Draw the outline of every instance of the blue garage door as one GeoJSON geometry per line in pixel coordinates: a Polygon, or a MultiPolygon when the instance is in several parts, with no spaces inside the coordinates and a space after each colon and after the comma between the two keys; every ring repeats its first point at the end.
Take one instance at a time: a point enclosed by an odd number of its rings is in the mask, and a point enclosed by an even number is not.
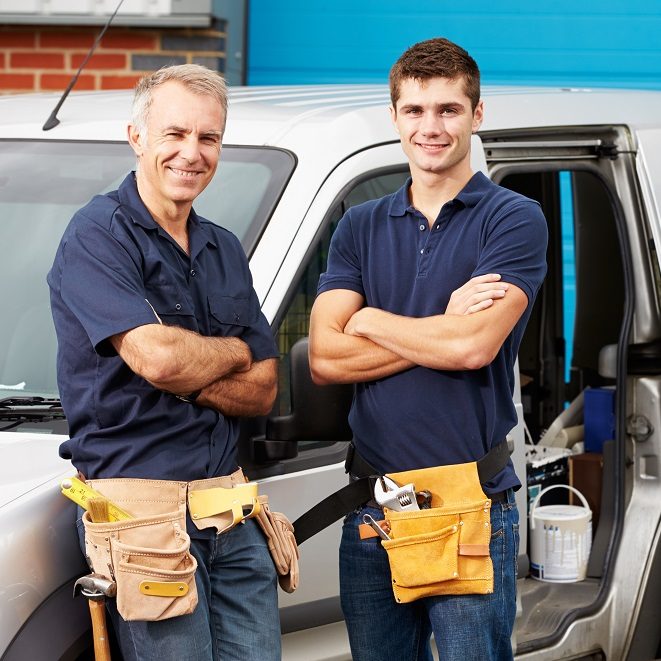
{"type": "Polygon", "coordinates": [[[568,0],[476,0],[462,3],[439,0],[332,0],[325,2],[310,0],[249,0],[247,80],[249,84],[310,84],[328,82],[385,82],[390,66],[404,49],[417,41],[436,36],[445,36],[463,45],[478,60],[485,83],[525,83],[570,86],[601,86],[661,88],[661,0],[602,0],[595,2],[568,0]]]}

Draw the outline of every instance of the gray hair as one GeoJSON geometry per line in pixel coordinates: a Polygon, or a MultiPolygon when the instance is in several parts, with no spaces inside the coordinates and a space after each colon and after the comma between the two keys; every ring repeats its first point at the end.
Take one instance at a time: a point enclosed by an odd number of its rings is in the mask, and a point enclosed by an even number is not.
{"type": "Polygon", "coordinates": [[[175,81],[180,83],[195,94],[211,96],[220,103],[223,113],[223,125],[220,130],[224,133],[228,102],[228,94],[226,82],[219,73],[201,65],[193,64],[184,64],[165,67],[142,77],[136,85],[132,108],[132,123],[143,137],[144,135],[151,104],[153,90],[166,82],[175,81]]]}

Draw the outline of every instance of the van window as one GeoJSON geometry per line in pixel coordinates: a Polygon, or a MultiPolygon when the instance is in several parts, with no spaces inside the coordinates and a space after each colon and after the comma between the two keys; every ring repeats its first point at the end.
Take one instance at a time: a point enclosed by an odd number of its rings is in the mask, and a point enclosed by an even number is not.
{"type": "Polygon", "coordinates": [[[277,339],[281,358],[279,370],[279,393],[276,407],[277,415],[285,415],[291,410],[289,377],[290,373],[289,358],[289,351],[296,341],[309,335],[309,316],[315,299],[319,277],[326,269],[327,259],[331,236],[347,209],[363,202],[381,197],[398,190],[404,183],[409,175],[407,171],[372,173],[357,182],[329,213],[325,221],[324,229],[305,267],[302,275],[294,287],[284,314],[278,328],[277,339]]]}
{"type": "MultiPolygon", "coordinates": [[[[0,244],[5,248],[0,265],[0,280],[4,286],[2,323],[0,329],[0,397],[18,394],[56,395],[56,340],[50,312],[46,275],[51,266],[60,239],[72,215],[95,195],[116,189],[128,172],[135,168],[134,154],[126,143],[46,141],[0,141],[0,244]],[[21,250],[12,250],[10,246],[20,246],[21,250]]],[[[197,213],[235,232],[248,254],[263,229],[295,165],[295,158],[288,152],[278,149],[224,146],[217,175],[195,204],[197,213]]]]}

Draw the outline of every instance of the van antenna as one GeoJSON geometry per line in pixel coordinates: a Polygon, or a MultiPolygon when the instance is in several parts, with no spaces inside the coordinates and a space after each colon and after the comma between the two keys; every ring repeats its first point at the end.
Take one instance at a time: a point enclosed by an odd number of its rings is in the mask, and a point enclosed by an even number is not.
{"type": "Polygon", "coordinates": [[[124,1],[120,0],[116,8],[109,18],[99,35],[97,37],[75,75],[74,75],[59,101],[41,129],[45,131],[52,129],[61,122],[56,116],[67,97],[79,78],[81,72],[86,65],[95,50],[100,42],[124,1]]]}

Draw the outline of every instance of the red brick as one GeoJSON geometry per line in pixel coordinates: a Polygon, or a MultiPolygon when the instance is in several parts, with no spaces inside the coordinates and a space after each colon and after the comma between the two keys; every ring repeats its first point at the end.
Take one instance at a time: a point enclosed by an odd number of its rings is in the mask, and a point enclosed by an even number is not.
{"type": "MultiPolygon", "coordinates": [[[[42,74],[40,78],[40,88],[43,90],[65,90],[71,80],[72,76],[61,74],[42,74]]],[[[73,89],[77,91],[80,90],[95,90],[95,80],[94,76],[88,75],[89,76],[81,75],[78,79],[73,89]]]]}
{"type": "Polygon", "coordinates": [[[0,89],[7,90],[34,90],[34,75],[30,74],[14,74],[0,73],[0,89]]]}
{"type": "Polygon", "coordinates": [[[132,89],[141,77],[140,73],[135,75],[119,76],[103,76],[101,80],[101,89],[132,89]]]}
{"type": "Polygon", "coordinates": [[[4,53],[0,53],[0,69],[4,69],[5,67],[5,55],[4,53]]]}
{"type": "Polygon", "coordinates": [[[108,32],[103,38],[99,47],[106,49],[147,50],[155,50],[158,46],[157,34],[149,33],[129,33],[125,32],[119,33],[114,33],[108,32]]]}
{"type": "Polygon", "coordinates": [[[36,41],[36,32],[20,31],[16,31],[0,30],[0,48],[34,48],[36,41]]]}
{"type": "MultiPolygon", "coordinates": [[[[94,54],[90,59],[86,67],[93,69],[126,69],[126,54],[94,54]]],[[[86,54],[80,54],[76,53],[71,55],[71,67],[77,70],[80,65],[86,56],[86,54]]]]}
{"type": "Polygon", "coordinates": [[[92,32],[43,32],[40,34],[39,45],[44,48],[60,48],[64,49],[79,48],[84,48],[89,49],[92,45],[97,35],[92,32]]]}
{"type": "Polygon", "coordinates": [[[10,52],[10,67],[17,68],[32,68],[55,69],[64,69],[64,55],[60,52],[42,52],[10,52]]]}

